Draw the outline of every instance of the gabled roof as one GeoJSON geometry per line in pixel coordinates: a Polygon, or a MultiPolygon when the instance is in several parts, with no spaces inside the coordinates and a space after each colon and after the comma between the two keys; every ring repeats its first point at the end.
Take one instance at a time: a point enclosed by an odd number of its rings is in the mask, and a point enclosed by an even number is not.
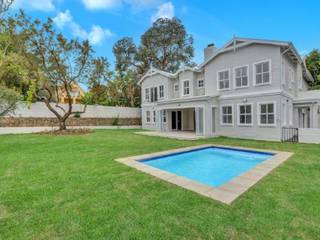
{"type": "Polygon", "coordinates": [[[203,68],[204,67],[215,58],[223,53],[230,51],[234,51],[237,49],[248,46],[254,44],[260,44],[278,46],[282,47],[284,49],[282,53],[283,54],[287,54],[292,60],[296,62],[302,66],[304,75],[310,82],[314,81],[313,77],[312,76],[306,67],[305,63],[304,62],[296,49],[292,43],[293,42],[287,41],[282,41],[272,40],[260,39],[246,38],[234,37],[229,41],[221,48],[216,51],[216,53],[207,60],[201,64],[199,65],[199,69],[203,68]]]}
{"type": "Polygon", "coordinates": [[[306,67],[304,62],[296,49],[293,44],[289,41],[284,41],[270,40],[260,39],[246,38],[234,37],[229,41],[221,48],[216,51],[215,54],[208,59],[197,67],[193,68],[189,68],[185,67],[179,70],[175,73],[169,73],[158,69],[152,68],[141,78],[138,84],[141,84],[144,79],[148,77],[152,76],[156,74],[160,74],[169,78],[176,78],[181,72],[189,70],[196,72],[201,72],[204,67],[218,56],[226,52],[233,51],[240,48],[248,46],[254,44],[260,44],[277,46],[282,47],[283,51],[282,52],[283,55],[286,54],[294,61],[302,66],[304,76],[309,82],[313,82],[314,79],[306,67]]]}
{"type": "Polygon", "coordinates": [[[176,78],[181,72],[188,71],[199,72],[198,68],[196,68],[184,67],[180,69],[174,73],[171,73],[157,69],[158,68],[151,67],[145,75],[139,80],[138,84],[140,84],[148,77],[150,77],[159,74],[172,79],[176,78]]]}

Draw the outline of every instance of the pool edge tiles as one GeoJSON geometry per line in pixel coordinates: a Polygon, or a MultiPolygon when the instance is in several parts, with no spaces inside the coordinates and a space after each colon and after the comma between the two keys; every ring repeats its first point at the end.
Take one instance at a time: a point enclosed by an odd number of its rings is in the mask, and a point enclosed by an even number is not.
{"type": "Polygon", "coordinates": [[[263,150],[250,148],[236,147],[212,144],[208,144],[204,145],[200,145],[191,147],[182,148],[166,151],[129,157],[115,160],[117,161],[158,178],[162,180],[179,186],[197,193],[204,196],[227,204],[231,204],[236,199],[269,173],[278,166],[293,155],[293,153],[287,152],[282,152],[270,150],[263,150]],[[258,164],[253,168],[234,178],[219,187],[214,187],[203,184],[197,181],[186,178],[148,165],[142,162],[150,159],[162,157],[174,154],[179,154],[191,151],[199,150],[210,147],[225,148],[235,150],[251,151],[261,153],[273,154],[270,158],[258,164]]]}

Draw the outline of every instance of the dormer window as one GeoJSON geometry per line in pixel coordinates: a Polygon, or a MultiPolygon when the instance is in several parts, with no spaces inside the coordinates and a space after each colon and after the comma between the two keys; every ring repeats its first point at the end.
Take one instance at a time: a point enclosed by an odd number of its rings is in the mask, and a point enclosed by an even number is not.
{"type": "Polygon", "coordinates": [[[145,101],[148,102],[150,101],[150,90],[151,89],[147,88],[145,90],[145,101]]]}
{"type": "Polygon", "coordinates": [[[226,90],[230,89],[230,70],[223,70],[218,72],[218,90],[226,90]]]}

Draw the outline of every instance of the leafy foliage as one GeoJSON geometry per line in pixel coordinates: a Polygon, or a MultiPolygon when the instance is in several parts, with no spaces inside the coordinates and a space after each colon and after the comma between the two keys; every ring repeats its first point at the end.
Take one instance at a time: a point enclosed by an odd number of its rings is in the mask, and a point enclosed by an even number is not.
{"type": "Polygon", "coordinates": [[[14,112],[14,111],[17,107],[18,103],[21,99],[20,95],[15,91],[11,89],[7,88],[3,86],[0,86],[0,117],[7,115],[14,112]]]}
{"type": "Polygon", "coordinates": [[[56,116],[60,124],[60,130],[66,130],[66,120],[74,113],[72,109],[72,84],[77,83],[86,83],[93,79],[99,79],[104,76],[108,65],[105,58],[93,58],[93,51],[88,41],[80,42],[74,39],[68,40],[61,34],[57,34],[54,29],[52,20],[48,19],[46,23],[42,23],[38,20],[33,21],[21,11],[15,18],[9,19],[14,28],[14,32],[19,32],[21,41],[26,47],[22,49],[21,53],[28,62],[30,68],[36,73],[34,79],[36,87],[31,88],[32,91],[27,91],[38,99],[44,102],[49,110],[56,116]],[[66,110],[56,102],[59,96],[59,90],[63,89],[67,93],[68,105],[66,110]],[[51,104],[56,101],[55,107],[51,104]]]}
{"type": "Polygon", "coordinates": [[[113,52],[115,56],[116,60],[115,68],[116,72],[112,80],[108,81],[106,85],[100,82],[96,82],[90,85],[91,102],[94,103],[117,106],[125,106],[134,107],[140,105],[140,89],[138,81],[148,70],[152,66],[168,72],[176,72],[182,65],[193,66],[192,59],[194,55],[193,42],[193,38],[187,34],[186,30],[180,20],[175,18],[171,19],[163,18],[159,18],[141,37],[141,43],[139,47],[134,43],[132,38],[128,37],[123,38],[116,42],[113,48],[113,52]]]}
{"type": "Polygon", "coordinates": [[[315,82],[312,87],[314,89],[319,89],[320,87],[320,51],[317,49],[315,49],[309,53],[306,59],[306,63],[307,67],[314,78],[315,80],[315,82]]]}

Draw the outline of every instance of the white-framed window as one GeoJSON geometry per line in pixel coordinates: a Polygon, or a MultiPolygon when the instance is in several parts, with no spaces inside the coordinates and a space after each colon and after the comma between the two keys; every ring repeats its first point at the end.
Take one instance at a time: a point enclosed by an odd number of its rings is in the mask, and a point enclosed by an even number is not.
{"type": "Polygon", "coordinates": [[[255,85],[261,85],[270,84],[271,82],[271,60],[265,60],[265,61],[254,63],[254,71],[255,85]]]}
{"type": "Polygon", "coordinates": [[[239,88],[248,87],[249,85],[249,66],[247,65],[245,66],[235,67],[234,70],[234,80],[235,88],[239,88]]]}
{"type": "Polygon", "coordinates": [[[218,86],[218,90],[225,90],[230,89],[230,70],[228,69],[226,70],[222,70],[217,72],[218,86]]]}
{"type": "Polygon", "coordinates": [[[164,109],[162,112],[162,119],[163,123],[167,123],[167,117],[166,112],[164,109]]]}
{"type": "Polygon", "coordinates": [[[233,105],[223,105],[225,106],[221,106],[220,114],[221,116],[221,125],[233,125],[233,105]]]}
{"type": "Polygon", "coordinates": [[[151,122],[151,116],[150,111],[146,111],[146,122],[149,123],[151,122]]]}
{"type": "Polygon", "coordinates": [[[145,90],[145,101],[148,102],[150,101],[150,90],[151,89],[147,88],[145,90]]]}
{"type": "Polygon", "coordinates": [[[160,99],[164,98],[164,85],[160,85],[159,88],[159,98],[162,98],[160,99]]]}
{"type": "Polygon", "coordinates": [[[156,111],[153,111],[153,123],[157,122],[156,121],[156,111]]]}
{"type": "Polygon", "coordinates": [[[178,92],[179,90],[179,84],[177,83],[175,84],[174,85],[174,92],[178,92]]]}
{"type": "Polygon", "coordinates": [[[258,103],[258,121],[259,125],[266,126],[275,126],[276,124],[276,106],[275,102],[269,102],[267,103],[258,103]]]}
{"type": "Polygon", "coordinates": [[[186,96],[190,94],[190,81],[188,80],[184,80],[183,83],[183,96],[186,96]]]}
{"type": "Polygon", "coordinates": [[[204,80],[203,79],[199,79],[198,82],[198,88],[204,88],[204,80]]]}
{"type": "Polygon", "coordinates": [[[155,87],[151,87],[153,88],[150,88],[150,92],[151,94],[150,98],[151,102],[157,102],[158,98],[158,94],[157,91],[158,93],[157,89],[159,88],[155,87]]]}
{"type": "Polygon", "coordinates": [[[252,115],[253,109],[252,104],[239,104],[238,107],[238,125],[249,126],[251,126],[253,123],[253,119],[252,115]]]}

